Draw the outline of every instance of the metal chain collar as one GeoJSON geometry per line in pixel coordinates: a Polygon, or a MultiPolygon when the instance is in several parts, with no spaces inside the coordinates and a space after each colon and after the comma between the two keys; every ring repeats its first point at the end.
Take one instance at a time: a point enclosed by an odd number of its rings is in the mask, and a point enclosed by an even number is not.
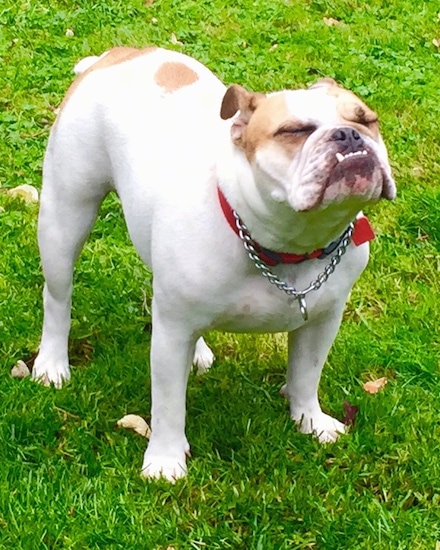
{"type": "Polygon", "coordinates": [[[351,222],[341,239],[335,253],[331,258],[329,263],[324,269],[322,273],[304,289],[299,291],[282,280],[270,270],[270,268],[260,259],[257,249],[248,229],[237,213],[233,209],[233,214],[235,218],[239,236],[243,243],[244,247],[255,266],[266,279],[280,290],[291,296],[298,301],[300,312],[305,322],[308,318],[307,304],[305,299],[306,295],[315,290],[318,290],[328,279],[330,275],[334,272],[336,267],[340,262],[351,240],[354,229],[354,223],[351,222]]]}

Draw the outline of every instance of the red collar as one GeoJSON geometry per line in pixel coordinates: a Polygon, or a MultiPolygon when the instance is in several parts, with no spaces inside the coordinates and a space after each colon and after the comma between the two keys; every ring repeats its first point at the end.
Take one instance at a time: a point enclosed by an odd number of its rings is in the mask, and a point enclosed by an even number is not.
{"type": "MultiPolygon", "coordinates": [[[[275,266],[279,264],[295,264],[312,259],[322,259],[333,253],[339,246],[342,236],[325,248],[316,250],[310,253],[302,254],[296,254],[276,252],[267,249],[255,242],[253,244],[258,253],[260,259],[268,266],[275,266]]],[[[354,229],[351,240],[357,246],[374,239],[375,235],[367,216],[361,216],[354,221],[354,229]]],[[[239,232],[233,210],[220,188],[217,185],[218,196],[223,213],[230,226],[238,236],[239,232]]]]}

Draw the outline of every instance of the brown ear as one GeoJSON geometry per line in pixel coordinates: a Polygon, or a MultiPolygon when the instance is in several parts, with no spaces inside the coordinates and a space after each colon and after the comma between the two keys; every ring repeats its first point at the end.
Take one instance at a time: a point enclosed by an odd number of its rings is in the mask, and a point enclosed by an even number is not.
{"type": "Polygon", "coordinates": [[[241,86],[237,85],[232,85],[227,89],[222,102],[220,113],[221,118],[224,120],[231,118],[240,110],[239,116],[234,121],[231,128],[231,135],[233,140],[236,144],[240,144],[243,132],[247,125],[253,112],[254,112],[261,100],[265,98],[264,94],[250,92],[241,86]]]}
{"type": "Polygon", "coordinates": [[[327,86],[327,87],[334,86],[339,86],[337,82],[333,78],[329,77],[325,77],[325,78],[320,79],[309,87],[311,89],[327,86]]]}

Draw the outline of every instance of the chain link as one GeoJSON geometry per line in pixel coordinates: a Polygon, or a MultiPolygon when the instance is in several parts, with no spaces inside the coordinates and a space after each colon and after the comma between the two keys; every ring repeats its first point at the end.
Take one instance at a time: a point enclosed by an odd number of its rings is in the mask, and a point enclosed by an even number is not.
{"type": "Polygon", "coordinates": [[[310,292],[317,290],[325,283],[341,261],[343,255],[344,255],[351,240],[354,229],[354,223],[350,223],[339,243],[335,253],[331,258],[329,263],[324,269],[322,273],[304,289],[299,291],[294,287],[283,281],[275,274],[270,269],[260,258],[253,239],[247,227],[234,209],[233,214],[235,218],[239,236],[243,243],[244,247],[255,266],[266,279],[280,290],[297,300],[303,319],[307,322],[308,316],[306,297],[310,292]]]}

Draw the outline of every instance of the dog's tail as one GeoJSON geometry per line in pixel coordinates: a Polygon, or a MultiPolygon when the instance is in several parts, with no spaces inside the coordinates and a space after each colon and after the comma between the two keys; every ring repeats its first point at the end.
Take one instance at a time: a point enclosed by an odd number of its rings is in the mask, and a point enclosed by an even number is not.
{"type": "Polygon", "coordinates": [[[74,67],[73,72],[77,75],[79,75],[83,73],[96,63],[99,60],[107,54],[108,53],[107,51],[105,52],[99,56],[89,56],[84,58],[77,62],[75,66],[74,67]]]}

